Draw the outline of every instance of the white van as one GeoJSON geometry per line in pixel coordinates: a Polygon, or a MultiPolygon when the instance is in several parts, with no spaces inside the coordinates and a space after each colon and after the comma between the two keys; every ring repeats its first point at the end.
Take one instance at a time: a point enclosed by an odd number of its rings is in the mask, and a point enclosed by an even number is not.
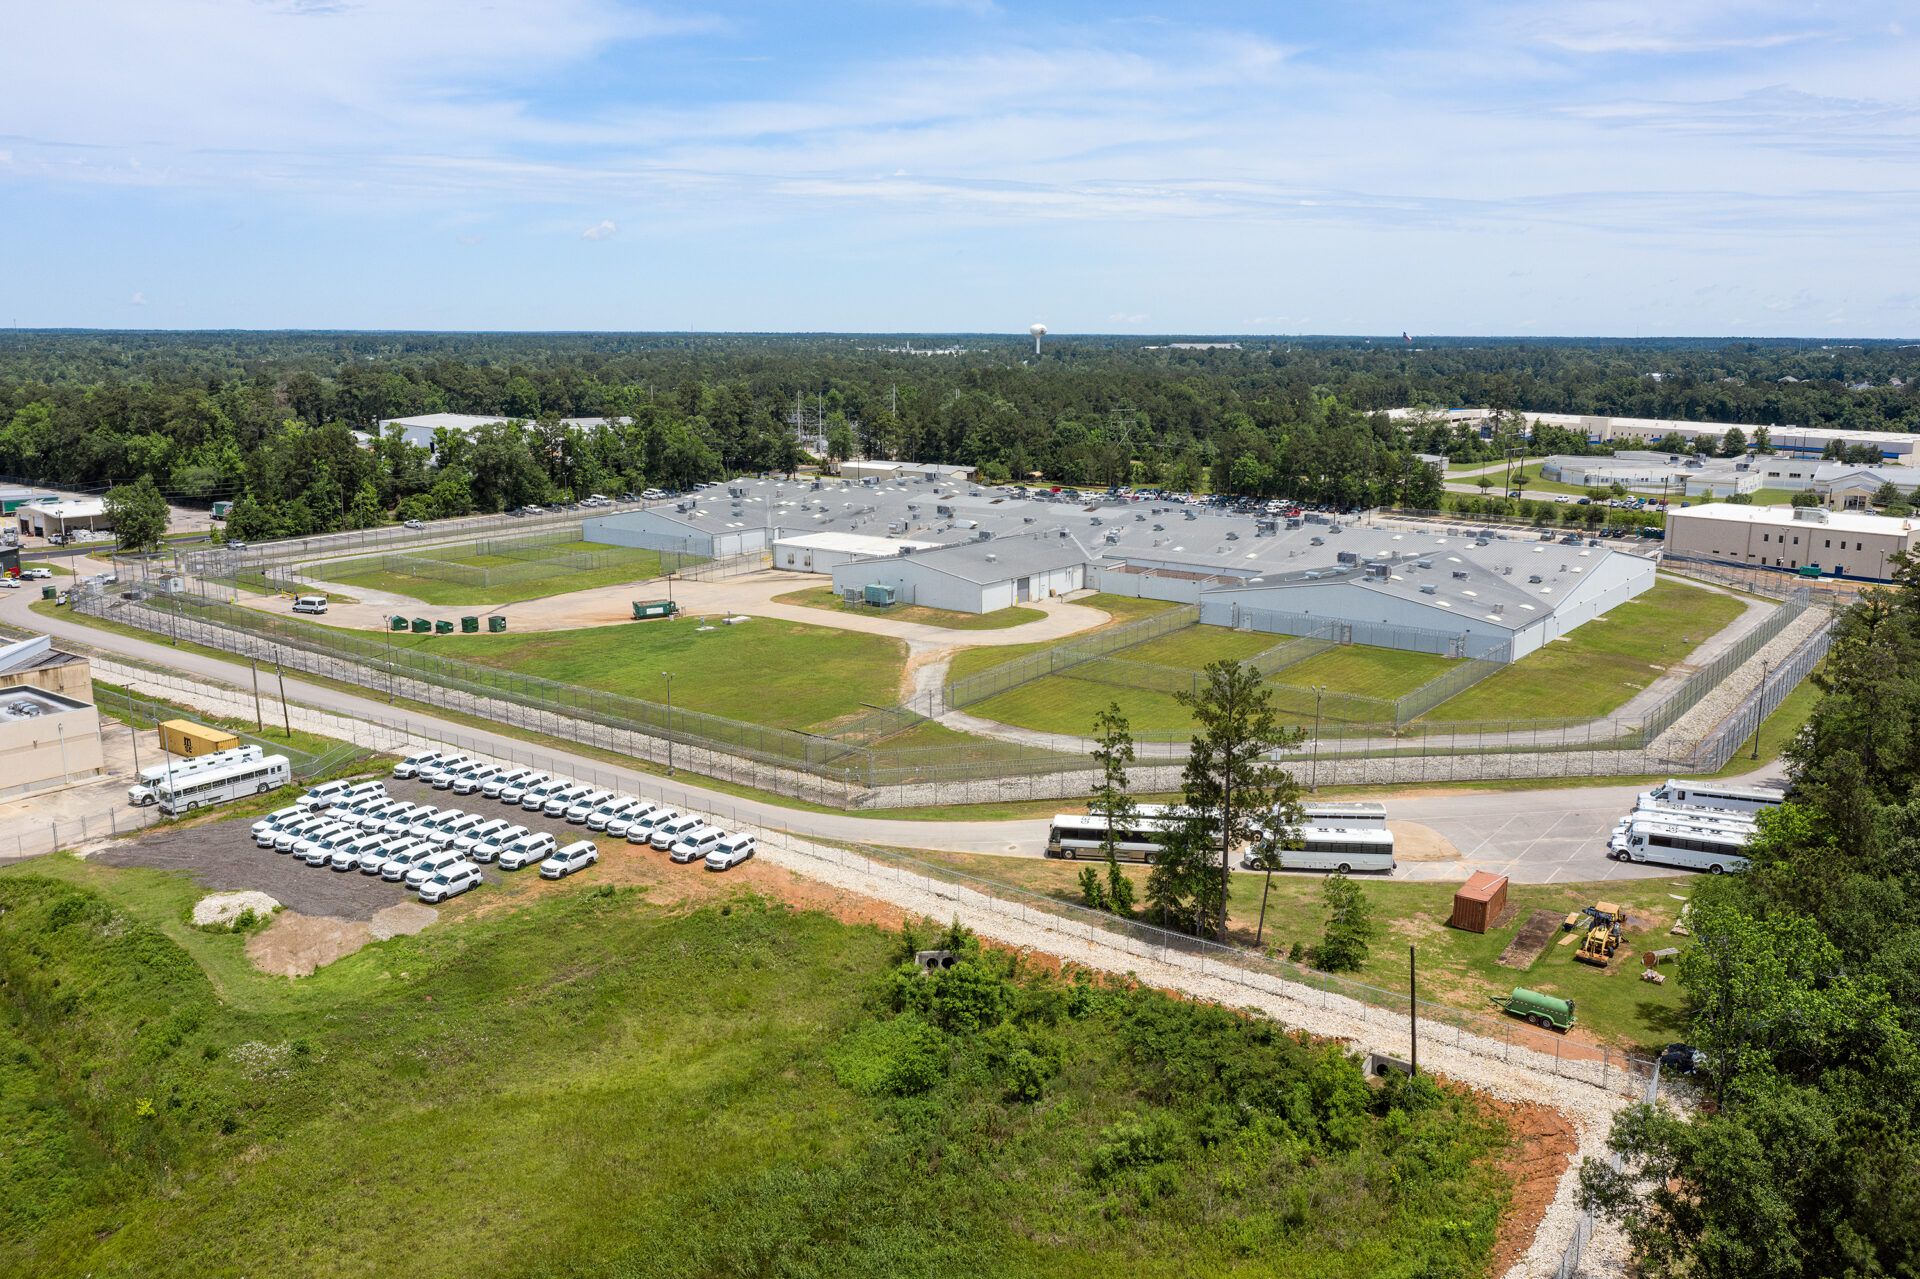
{"type": "Polygon", "coordinates": [[[320,614],[326,613],[328,609],[328,597],[321,595],[304,595],[296,598],[292,606],[292,611],[297,613],[320,614]]]}
{"type": "Polygon", "coordinates": [[[1786,802],[1781,791],[1764,788],[1730,786],[1708,781],[1695,783],[1680,779],[1670,779],[1660,787],[1639,795],[1639,806],[1648,807],[1662,804],[1750,813],[1771,809],[1786,802]]]}

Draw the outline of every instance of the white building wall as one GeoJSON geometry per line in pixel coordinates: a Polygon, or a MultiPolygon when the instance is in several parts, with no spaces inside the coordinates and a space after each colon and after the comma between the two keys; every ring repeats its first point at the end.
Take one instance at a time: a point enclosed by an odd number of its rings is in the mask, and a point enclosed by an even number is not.
{"type": "Polygon", "coordinates": [[[1565,596],[1540,626],[1529,628],[1532,640],[1523,649],[1521,636],[1517,634],[1514,654],[1517,658],[1641,595],[1655,584],[1657,565],[1654,560],[1621,554],[1611,554],[1597,568],[1582,576],[1579,586],[1565,596]]]}
{"type": "MultiPolygon", "coordinates": [[[[897,602],[971,613],[989,612],[981,586],[915,564],[911,555],[883,560],[858,560],[839,566],[832,573],[835,592],[874,584],[894,586],[897,602]]],[[[1005,593],[1010,604],[1012,591],[1010,585],[1005,593]]]]}
{"type": "Polygon", "coordinates": [[[1127,597],[1159,600],[1187,604],[1198,604],[1202,588],[1210,584],[1200,580],[1124,572],[1095,565],[1089,571],[1089,585],[1102,592],[1127,597]]]}

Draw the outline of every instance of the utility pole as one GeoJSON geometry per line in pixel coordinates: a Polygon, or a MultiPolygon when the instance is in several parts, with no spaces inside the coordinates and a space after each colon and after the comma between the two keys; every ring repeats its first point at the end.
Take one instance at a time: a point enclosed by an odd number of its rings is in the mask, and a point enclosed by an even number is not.
{"type": "Polygon", "coordinates": [[[256,723],[258,732],[264,733],[263,713],[259,685],[259,677],[257,659],[250,659],[250,666],[252,670],[253,687],[256,703],[256,723]]]}
{"type": "Polygon", "coordinates": [[[1414,944],[1409,944],[1409,971],[1410,993],[1409,1013],[1410,1017],[1411,1064],[1410,1077],[1417,1077],[1418,1070],[1417,989],[1417,978],[1415,948],[1414,944]]]}
{"type": "Polygon", "coordinates": [[[1756,691],[1755,710],[1755,726],[1751,759],[1757,761],[1759,742],[1764,719],[1763,708],[1763,698],[1765,685],[1769,671],[1769,662],[1763,659],[1763,675],[1756,691]]]}
{"type": "Polygon", "coordinates": [[[280,696],[283,708],[283,721],[286,739],[290,743],[291,738],[290,717],[290,710],[284,685],[284,672],[280,663],[276,661],[276,671],[279,681],[280,696]]]}
{"type": "Polygon", "coordinates": [[[1321,700],[1326,686],[1313,686],[1316,694],[1315,727],[1314,726],[1312,764],[1310,776],[1310,792],[1317,793],[1317,762],[1321,716],[1321,700]]]}
{"type": "Polygon", "coordinates": [[[668,748],[668,773],[670,777],[675,775],[673,746],[674,742],[672,723],[671,685],[674,677],[671,673],[663,671],[662,675],[667,680],[666,703],[667,713],[666,732],[668,748]]]}

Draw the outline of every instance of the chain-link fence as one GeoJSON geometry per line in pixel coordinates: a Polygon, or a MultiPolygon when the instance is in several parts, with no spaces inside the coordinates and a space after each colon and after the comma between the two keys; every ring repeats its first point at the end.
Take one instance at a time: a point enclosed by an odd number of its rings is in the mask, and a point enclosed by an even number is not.
{"type": "Polygon", "coordinates": [[[1199,606],[1187,605],[1163,611],[1052,646],[1038,653],[1008,661],[947,682],[942,692],[946,707],[957,709],[971,705],[1046,675],[1063,673],[1092,660],[1199,624],[1199,606]]]}
{"type": "Polygon", "coordinates": [[[1809,577],[1792,570],[1769,567],[1737,565],[1669,553],[1662,557],[1661,566],[1664,570],[1705,581],[1733,587],[1752,594],[1781,599],[1788,598],[1804,590],[1816,601],[1844,606],[1856,600],[1862,591],[1872,589],[1876,583],[1830,577],[1809,577]]]}
{"type": "MultiPolygon", "coordinates": [[[[1595,1224],[1594,1214],[1590,1210],[1582,1213],[1576,1224],[1575,1229],[1554,1273],[1553,1279],[1573,1279],[1578,1274],[1594,1232],[1595,1224]]],[[[1641,1096],[1642,1103],[1651,1107],[1658,1100],[1661,1068],[1657,1060],[1652,1063],[1652,1068],[1641,1096]]],[[[1623,1168],[1622,1156],[1616,1152],[1610,1158],[1611,1166],[1616,1173],[1623,1168]]]]}

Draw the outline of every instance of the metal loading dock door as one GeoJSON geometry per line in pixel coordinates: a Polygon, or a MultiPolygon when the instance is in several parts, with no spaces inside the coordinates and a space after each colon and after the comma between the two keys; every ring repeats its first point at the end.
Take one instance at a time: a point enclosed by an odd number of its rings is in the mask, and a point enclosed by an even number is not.
{"type": "Polygon", "coordinates": [[[1017,580],[1016,603],[1030,602],[1032,596],[1032,577],[1023,577],[1017,580]]]}

